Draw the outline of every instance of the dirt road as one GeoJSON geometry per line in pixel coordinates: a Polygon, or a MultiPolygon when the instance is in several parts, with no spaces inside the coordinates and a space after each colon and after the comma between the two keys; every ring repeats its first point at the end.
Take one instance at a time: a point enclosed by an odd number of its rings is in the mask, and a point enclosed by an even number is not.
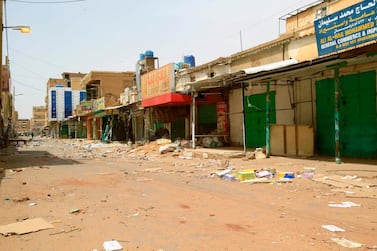
{"type": "Polygon", "coordinates": [[[33,142],[19,148],[17,152],[7,149],[0,154],[1,167],[7,169],[0,188],[0,226],[40,217],[54,228],[18,235],[0,235],[0,250],[56,250],[103,250],[104,241],[117,240],[124,250],[349,250],[334,241],[337,236],[362,244],[359,250],[377,250],[377,199],[372,197],[377,194],[376,186],[359,187],[355,184],[376,184],[377,165],[356,163],[337,165],[325,160],[309,160],[274,157],[268,159],[250,160],[239,158],[229,159],[229,166],[239,170],[250,168],[260,169],[267,167],[274,168],[278,171],[291,171],[298,172],[306,167],[316,168],[315,177],[338,175],[344,178],[352,176],[353,186],[330,186],[308,178],[297,176],[289,183],[272,182],[255,184],[224,180],[210,173],[216,173],[223,163],[217,159],[199,158],[192,154],[172,153],[161,155],[151,145],[135,149],[119,144],[104,145],[72,140],[45,140],[33,142]],[[330,207],[329,203],[337,204],[348,201],[359,205],[350,208],[330,207]],[[331,232],[321,226],[333,225],[346,230],[343,232],[331,232]],[[361,180],[356,180],[357,173],[361,180]]]}

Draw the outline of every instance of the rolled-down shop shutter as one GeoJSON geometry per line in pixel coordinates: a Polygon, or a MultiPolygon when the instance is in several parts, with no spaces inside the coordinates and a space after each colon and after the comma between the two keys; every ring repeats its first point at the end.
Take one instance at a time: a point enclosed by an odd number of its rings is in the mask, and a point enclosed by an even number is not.
{"type": "MultiPolygon", "coordinates": [[[[266,93],[247,96],[244,97],[245,111],[246,140],[247,147],[264,147],[266,144],[266,93]]],[[[276,124],[275,97],[275,92],[270,92],[270,124],[276,124]]],[[[242,128],[240,125],[240,131],[242,128]]]]}
{"type": "MultiPolygon", "coordinates": [[[[357,157],[377,157],[377,119],[376,96],[376,71],[369,71],[360,73],[347,75],[340,77],[341,89],[339,98],[340,110],[340,150],[342,156],[357,157]]],[[[335,79],[325,79],[316,82],[317,145],[317,149],[320,154],[329,155],[334,155],[335,147],[334,132],[335,134],[334,123],[334,89],[335,79]]]]}

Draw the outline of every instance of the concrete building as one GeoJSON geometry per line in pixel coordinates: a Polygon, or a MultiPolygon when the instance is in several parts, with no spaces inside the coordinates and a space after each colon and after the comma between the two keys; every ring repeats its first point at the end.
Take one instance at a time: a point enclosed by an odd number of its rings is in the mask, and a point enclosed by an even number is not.
{"type": "Polygon", "coordinates": [[[31,123],[29,119],[18,119],[16,125],[16,132],[18,135],[22,134],[26,135],[30,133],[31,133],[31,123]]]}
{"type": "Polygon", "coordinates": [[[83,100],[86,98],[85,90],[81,89],[81,79],[86,75],[83,73],[75,73],[63,72],[61,79],[50,78],[46,85],[46,99],[45,97],[46,107],[45,116],[48,122],[43,131],[48,135],[55,137],[59,137],[64,134],[68,138],[70,134],[69,125],[62,122],[66,121],[71,116],[73,116],[75,107],[83,100]]]}
{"type": "MultiPolygon", "coordinates": [[[[377,157],[376,80],[377,61],[375,58],[377,30],[372,20],[377,13],[374,1],[329,0],[317,2],[289,13],[281,18],[286,24],[284,33],[274,40],[234,54],[220,65],[231,68],[220,73],[205,67],[196,73],[194,69],[181,76],[187,80],[179,82],[182,92],[190,93],[195,97],[201,97],[221,90],[226,97],[227,116],[230,144],[248,147],[266,147],[268,154],[310,156],[316,154],[336,156],[336,161],[340,163],[340,155],[354,157],[377,157]]],[[[196,121],[195,127],[200,126],[197,116],[194,97],[191,121],[196,121]]]]}
{"type": "MultiPolygon", "coordinates": [[[[76,109],[80,112],[76,115],[80,117],[80,121],[85,121],[86,130],[88,139],[101,139],[106,129],[106,125],[108,125],[114,116],[119,114],[118,106],[120,106],[120,94],[124,92],[125,88],[134,86],[135,73],[130,71],[126,72],[96,71],[90,71],[81,81],[81,88],[86,89],[86,100],[90,102],[91,111],[86,113],[81,105],[76,109]]],[[[87,101],[83,106],[88,107],[87,101]]]]}
{"type": "Polygon", "coordinates": [[[31,121],[31,130],[35,133],[41,133],[42,130],[48,125],[47,120],[46,114],[47,108],[46,106],[33,106],[33,115],[31,121]]]}

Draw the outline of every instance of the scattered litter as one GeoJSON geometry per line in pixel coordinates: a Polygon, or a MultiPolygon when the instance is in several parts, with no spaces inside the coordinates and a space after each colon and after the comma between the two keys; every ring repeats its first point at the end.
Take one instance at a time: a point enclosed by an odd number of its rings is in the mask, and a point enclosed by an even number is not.
{"type": "Polygon", "coordinates": [[[256,177],[260,178],[267,177],[272,178],[273,174],[269,171],[267,171],[263,170],[265,171],[260,171],[256,173],[256,177]]]}
{"type": "Polygon", "coordinates": [[[217,172],[217,174],[220,178],[221,177],[225,175],[230,173],[232,169],[230,168],[224,170],[223,171],[217,172]]]}
{"type": "Polygon", "coordinates": [[[67,230],[63,229],[57,232],[50,233],[49,235],[55,235],[63,233],[68,233],[79,230],[79,231],[82,229],[78,228],[74,228],[67,230]]]}
{"type": "Polygon", "coordinates": [[[177,145],[173,143],[172,144],[168,144],[160,146],[159,151],[160,154],[164,154],[168,152],[173,152],[177,149],[177,145]]]}
{"type": "Polygon", "coordinates": [[[139,216],[139,213],[135,213],[133,214],[127,215],[128,218],[132,217],[136,217],[139,216]]]}
{"type": "Polygon", "coordinates": [[[328,206],[331,207],[347,208],[354,207],[358,207],[361,205],[359,204],[358,204],[348,201],[344,202],[338,203],[329,203],[328,206]]]}
{"type": "Polygon", "coordinates": [[[255,159],[265,159],[266,157],[267,156],[263,153],[263,149],[261,148],[256,148],[255,153],[255,159]]]}
{"type": "Polygon", "coordinates": [[[103,248],[104,246],[105,251],[110,251],[121,250],[122,248],[122,247],[118,241],[114,240],[110,241],[105,241],[103,244],[103,248]]]}
{"type": "Polygon", "coordinates": [[[279,178],[286,179],[293,179],[295,176],[294,172],[279,172],[279,178]]]}
{"type": "Polygon", "coordinates": [[[12,200],[15,202],[24,202],[30,200],[29,197],[22,197],[24,198],[14,199],[12,200]]]}
{"type": "Polygon", "coordinates": [[[326,229],[332,232],[345,232],[345,230],[339,227],[332,225],[322,225],[322,228],[326,229]]]}
{"type": "Polygon", "coordinates": [[[254,170],[250,169],[245,169],[247,170],[244,170],[237,172],[237,177],[241,182],[247,180],[255,179],[256,177],[254,170]]]}
{"type": "Polygon", "coordinates": [[[158,139],[157,138],[156,143],[159,145],[171,144],[173,142],[169,139],[162,138],[158,139]]]}
{"type": "Polygon", "coordinates": [[[303,172],[301,175],[302,177],[312,179],[314,177],[314,173],[312,172],[303,172]]]}
{"type": "Polygon", "coordinates": [[[54,226],[43,219],[41,218],[33,218],[35,219],[30,219],[20,222],[0,226],[0,233],[6,236],[14,234],[20,235],[38,231],[46,229],[54,228],[54,226]]]}
{"type": "Polygon", "coordinates": [[[334,237],[330,239],[341,246],[348,248],[360,248],[364,245],[363,244],[352,241],[347,239],[343,237],[334,237]]]}
{"type": "Polygon", "coordinates": [[[71,214],[78,213],[82,211],[79,209],[72,209],[68,212],[71,214]]]}
{"type": "Polygon", "coordinates": [[[111,175],[114,173],[108,172],[105,172],[101,173],[96,173],[96,175],[111,175]]]}
{"type": "Polygon", "coordinates": [[[136,181],[140,182],[151,181],[153,180],[151,178],[143,177],[137,177],[136,180],[136,181]]]}
{"type": "Polygon", "coordinates": [[[232,175],[228,173],[220,177],[222,178],[222,179],[230,181],[234,181],[235,179],[236,178],[232,175]]]}

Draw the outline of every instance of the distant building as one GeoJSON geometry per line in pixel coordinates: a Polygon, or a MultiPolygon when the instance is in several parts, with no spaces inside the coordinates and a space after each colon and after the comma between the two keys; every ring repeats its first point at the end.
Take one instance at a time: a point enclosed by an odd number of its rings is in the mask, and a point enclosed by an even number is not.
{"type": "Polygon", "coordinates": [[[46,114],[47,108],[44,106],[33,106],[33,116],[31,120],[31,130],[34,132],[40,132],[44,129],[43,128],[47,126],[47,121],[46,114]]]}
{"type": "Polygon", "coordinates": [[[77,105],[86,98],[86,91],[81,88],[81,80],[87,74],[81,73],[73,73],[63,72],[61,79],[50,78],[47,83],[46,94],[45,100],[46,104],[45,117],[47,122],[45,128],[49,128],[49,134],[54,137],[58,137],[62,130],[66,131],[65,127],[62,126],[61,122],[65,121],[74,114],[74,111],[77,105]]]}
{"type": "Polygon", "coordinates": [[[16,125],[16,133],[18,134],[29,133],[31,130],[31,124],[29,119],[18,119],[16,125]]]}

